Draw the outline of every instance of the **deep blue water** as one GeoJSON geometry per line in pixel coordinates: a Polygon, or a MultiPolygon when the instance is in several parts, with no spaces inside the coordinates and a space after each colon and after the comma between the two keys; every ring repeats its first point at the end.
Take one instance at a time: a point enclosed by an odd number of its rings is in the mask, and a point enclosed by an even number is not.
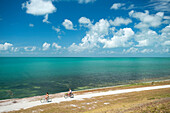
{"type": "Polygon", "coordinates": [[[124,84],[134,82],[140,80],[146,80],[156,78],[165,77],[170,77],[170,58],[76,58],[78,57],[72,58],[65,58],[63,57],[59,58],[29,57],[22,57],[12,58],[14,57],[9,58],[1,57],[0,60],[0,99],[13,98],[18,98],[39,95],[45,94],[47,92],[51,93],[55,93],[59,92],[66,91],[70,88],[74,90],[86,89],[88,88],[110,86],[124,84]]]}

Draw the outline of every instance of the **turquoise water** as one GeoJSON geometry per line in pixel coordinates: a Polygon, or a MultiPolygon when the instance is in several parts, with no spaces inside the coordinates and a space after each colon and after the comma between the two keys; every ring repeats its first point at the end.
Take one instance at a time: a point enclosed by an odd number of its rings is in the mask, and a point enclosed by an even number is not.
{"type": "Polygon", "coordinates": [[[145,80],[155,78],[166,77],[170,77],[170,58],[62,58],[64,57],[58,58],[36,58],[32,57],[28,58],[24,57],[12,58],[5,58],[1,57],[0,60],[0,99],[15,98],[27,97],[31,96],[42,95],[46,93],[46,92],[53,93],[68,91],[68,88],[72,88],[73,90],[77,90],[97,87],[110,86],[124,84],[139,80],[145,80]]]}

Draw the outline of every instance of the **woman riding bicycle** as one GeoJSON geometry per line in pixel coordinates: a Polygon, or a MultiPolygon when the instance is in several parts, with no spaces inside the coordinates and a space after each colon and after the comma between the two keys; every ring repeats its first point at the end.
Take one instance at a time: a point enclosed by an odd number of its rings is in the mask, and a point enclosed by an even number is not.
{"type": "Polygon", "coordinates": [[[49,99],[49,95],[47,91],[45,98],[47,101],[49,99]]]}

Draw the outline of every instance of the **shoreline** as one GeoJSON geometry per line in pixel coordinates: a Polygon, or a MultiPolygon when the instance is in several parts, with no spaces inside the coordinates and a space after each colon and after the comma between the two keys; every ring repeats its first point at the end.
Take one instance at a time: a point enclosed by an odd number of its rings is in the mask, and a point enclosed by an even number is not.
{"type": "Polygon", "coordinates": [[[140,83],[138,84],[142,83],[146,83],[159,82],[170,81],[170,79],[166,79],[164,80],[158,80],[152,81],[142,82],[138,82],[130,84],[131,83],[127,84],[120,85],[110,86],[103,87],[95,88],[86,89],[78,90],[74,90],[77,91],[82,91],[93,90],[97,89],[110,88],[122,86],[130,85],[135,84],[136,84],[140,83]]]}
{"type": "MultiPolygon", "coordinates": [[[[88,89],[84,88],[86,89],[75,90],[72,92],[74,92],[89,91],[101,89],[108,88],[112,88],[124,86],[129,85],[133,85],[137,84],[146,83],[159,82],[170,81],[170,78],[168,77],[162,77],[158,78],[154,78],[150,79],[146,80],[148,79],[145,80],[141,79],[143,80],[138,80],[132,81],[132,83],[123,84],[121,85],[108,86],[104,87],[106,86],[102,87],[98,87],[86,88],[88,89]]],[[[1,102],[2,101],[11,100],[28,98],[41,97],[45,95],[46,94],[42,95],[31,96],[18,98],[0,99],[0,104],[1,102]]],[[[62,92],[52,93],[49,95],[63,94],[68,92],[69,91],[66,91],[62,92]]]]}
{"type": "Polygon", "coordinates": [[[75,98],[71,99],[64,99],[63,96],[65,93],[65,92],[53,94],[50,94],[50,99],[51,97],[53,101],[49,103],[40,103],[40,99],[44,97],[44,95],[42,96],[38,96],[30,97],[26,98],[16,99],[0,100],[0,107],[1,111],[0,112],[6,112],[23,109],[26,109],[37,106],[42,105],[48,104],[57,103],[68,101],[77,100],[81,100],[85,98],[91,98],[97,96],[102,96],[114,94],[128,93],[131,89],[133,93],[133,91],[146,90],[151,90],[155,89],[151,87],[157,87],[158,89],[162,87],[163,89],[162,85],[157,84],[158,83],[166,83],[167,81],[167,84],[164,84],[164,87],[170,88],[170,80],[163,80],[165,81],[154,82],[158,85],[151,85],[151,82],[147,83],[141,83],[145,85],[134,85],[130,86],[126,85],[116,86],[101,88],[87,90],[81,91],[76,91],[72,92],[77,96],[75,98]],[[145,88],[149,88],[150,89],[145,89],[145,88]],[[16,101],[15,103],[13,102],[16,101]],[[133,90],[134,89],[136,90],[133,90]]]}

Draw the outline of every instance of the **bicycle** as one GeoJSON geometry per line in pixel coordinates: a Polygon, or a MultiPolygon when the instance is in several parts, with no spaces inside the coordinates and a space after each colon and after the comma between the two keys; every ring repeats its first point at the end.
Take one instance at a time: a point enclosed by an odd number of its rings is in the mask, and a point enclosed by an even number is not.
{"type": "Polygon", "coordinates": [[[42,103],[48,102],[52,102],[52,99],[50,98],[47,99],[43,98],[39,101],[42,103]]]}
{"type": "Polygon", "coordinates": [[[74,98],[74,94],[73,93],[69,94],[67,92],[64,96],[65,99],[69,98],[67,97],[74,98]]]}

